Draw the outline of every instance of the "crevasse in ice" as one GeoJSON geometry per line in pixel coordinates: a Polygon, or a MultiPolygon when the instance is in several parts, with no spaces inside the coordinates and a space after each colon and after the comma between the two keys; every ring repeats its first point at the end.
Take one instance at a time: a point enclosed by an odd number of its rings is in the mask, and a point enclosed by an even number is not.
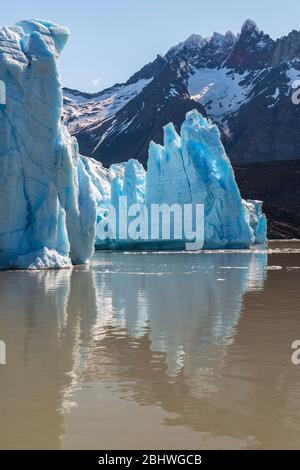
{"type": "Polygon", "coordinates": [[[19,268],[58,268],[87,262],[94,252],[96,206],[94,194],[91,190],[92,180],[87,171],[84,162],[79,156],[77,143],[61,123],[62,101],[62,92],[57,63],[58,56],[64,47],[69,35],[68,29],[49,22],[38,20],[22,21],[11,27],[0,28],[0,79],[2,94],[0,108],[0,269],[19,268]]]}

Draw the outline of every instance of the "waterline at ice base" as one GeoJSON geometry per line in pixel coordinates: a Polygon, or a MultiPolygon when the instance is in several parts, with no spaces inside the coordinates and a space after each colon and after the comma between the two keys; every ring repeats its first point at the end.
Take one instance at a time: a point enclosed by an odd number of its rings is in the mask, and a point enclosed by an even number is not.
{"type": "Polygon", "coordinates": [[[113,165],[108,169],[89,157],[80,156],[76,140],[61,123],[63,100],[61,83],[58,71],[58,56],[64,47],[69,35],[68,29],[48,21],[31,20],[20,22],[13,26],[0,28],[0,74],[1,92],[0,121],[0,269],[29,269],[60,268],[87,263],[94,253],[94,247],[105,249],[185,249],[187,238],[163,240],[160,231],[157,240],[136,240],[115,238],[99,239],[99,229],[109,207],[114,207],[117,215],[119,197],[127,197],[128,206],[139,204],[149,212],[153,205],[200,205],[204,207],[203,249],[224,249],[247,248],[256,243],[266,243],[266,219],[262,212],[262,202],[242,200],[230,162],[222,145],[218,128],[195,110],[187,114],[179,135],[171,123],[164,127],[164,146],[150,143],[147,172],[137,160],[131,159],[127,163],[113,165]]]}

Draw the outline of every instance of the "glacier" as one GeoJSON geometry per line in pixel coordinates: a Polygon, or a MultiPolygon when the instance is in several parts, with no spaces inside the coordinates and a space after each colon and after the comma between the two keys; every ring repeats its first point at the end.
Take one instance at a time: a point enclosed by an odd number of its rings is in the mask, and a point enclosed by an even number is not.
{"type": "Polygon", "coordinates": [[[244,201],[241,197],[230,161],[225,152],[217,126],[195,110],[188,112],[178,135],[172,123],[164,126],[164,145],[150,144],[147,171],[135,158],[107,168],[91,158],[80,155],[77,142],[62,123],[63,107],[62,87],[58,70],[58,58],[69,37],[69,29],[44,20],[20,21],[13,26],[0,28],[0,269],[30,269],[63,268],[88,262],[94,253],[95,246],[99,249],[184,249],[186,240],[170,240],[166,242],[160,238],[151,241],[114,238],[105,240],[99,236],[99,227],[105,218],[110,207],[115,208],[118,215],[120,197],[126,197],[128,205],[138,204],[147,209],[154,205],[204,205],[204,249],[248,248],[255,243],[265,243],[267,224],[260,201],[244,201]]]}
{"type": "MultiPolygon", "coordinates": [[[[127,196],[128,205],[138,203],[149,208],[153,204],[167,204],[171,206],[178,203],[182,207],[186,204],[204,204],[204,249],[230,249],[247,248],[256,243],[263,244],[267,242],[267,222],[262,210],[262,201],[247,201],[243,200],[236,182],[233,169],[222,144],[218,127],[202,116],[196,109],[187,113],[179,135],[172,122],[164,127],[164,146],[150,142],[147,172],[137,160],[131,159],[127,162],[105,169],[95,160],[87,159],[86,168],[96,187],[97,213],[97,222],[101,221],[104,213],[109,205],[113,206],[118,214],[119,196],[127,196]]],[[[96,247],[118,249],[184,249],[186,240],[172,240],[168,243],[162,240],[150,241],[140,240],[140,241],[99,238],[96,231],[96,247]]]]}
{"type": "Polygon", "coordinates": [[[163,202],[185,204],[204,204],[204,225],[205,229],[204,242],[204,248],[209,249],[232,248],[241,248],[248,247],[258,240],[263,241],[263,232],[259,236],[255,233],[262,228],[265,217],[261,212],[261,207],[258,202],[252,202],[257,222],[250,223],[250,204],[245,205],[241,197],[230,161],[222,144],[218,127],[200,114],[196,109],[187,113],[179,137],[172,123],[164,127],[164,147],[151,142],[148,164],[146,203],[159,203],[163,202]]]}
{"type": "Polygon", "coordinates": [[[68,29],[47,21],[37,20],[20,21],[11,27],[0,28],[0,81],[3,95],[0,106],[0,269],[9,269],[60,268],[87,262],[93,254],[94,250],[96,211],[96,198],[91,190],[92,181],[79,154],[77,142],[61,123],[63,97],[58,68],[58,56],[63,49],[69,36],[68,29]]]}

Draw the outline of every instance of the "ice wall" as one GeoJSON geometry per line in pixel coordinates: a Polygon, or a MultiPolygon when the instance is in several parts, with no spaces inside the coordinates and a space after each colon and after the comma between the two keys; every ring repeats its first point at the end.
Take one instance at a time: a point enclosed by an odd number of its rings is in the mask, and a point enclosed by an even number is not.
{"type": "MultiPolygon", "coordinates": [[[[231,249],[246,248],[255,243],[265,243],[267,226],[265,217],[262,212],[262,203],[258,201],[244,201],[241,197],[231,164],[222,145],[218,128],[202,116],[197,110],[187,113],[179,136],[172,123],[164,127],[164,146],[151,142],[149,150],[149,158],[146,172],[138,161],[132,159],[128,162],[118,166],[113,165],[103,179],[103,174],[101,181],[102,187],[109,178],[105,199],[98,197],[98,215],[99,209],[103,212],[108,203],[112,204],[118,214],[118,201],[120,196],[127,196],[128,204],[142,203],[150,210],[151,204],[178,204],[182,206],[186,204],[204,204],[204,249],[231,249]]],[[[126,243],[117,239],[113,241],[109,240],[105,242],[96,239],[96,246],[103,248],[135,249],[139,247],[151,249],[151,243],[134,243],[130,240],[126,243]]],[[[181,247],[179,243],[168,244],[167,248],[185,248],[184,239],[181,247]]],[[[156,249],[160,249],[161,245],[152,245],[156,249]]]]}
{"type": "Polygon", "coordinates": [[[164,127],[164,146],[158,145],[152,142],[150,146],[148,163],[146,197],[147,204],[155,203],[204,204],[205,239],[204,248],[210,249],[219,248],[240,248],[247,247],[254,243],[256,237],[255,233],[256,227],[250,225],[250,217],[248,206],[244,205],[237,185],[232,167],[221,141],[218,128],[200,114],[196,109],[186,114],[186,118],[182,125],[180,135],[176,131],[172,123],[164,127]]]}
{"type": "Polygon", "coordinates": [[[61,125],[62,99],[62,91],[57,62],[59,54],[64,47],[69,35],[68,29],[49,22],[38,20],[22,21],[11,27],[0,28],[0,83],[5,84],[5,99],[0,106],[0,269],[19,268],[58,268],[87,262],[94,252],[96,206],[94,194],[91,190],[92,182],[84,163],[79,156],[77,142],[70,135],[65,127],[61,125]]]}

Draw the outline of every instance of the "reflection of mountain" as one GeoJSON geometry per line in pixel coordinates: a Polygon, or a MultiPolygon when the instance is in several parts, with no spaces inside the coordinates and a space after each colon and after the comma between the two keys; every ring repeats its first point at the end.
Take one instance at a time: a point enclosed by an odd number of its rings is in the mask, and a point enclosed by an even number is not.
{"type": "MultiPolygon", "coordinates": [[[[91,268],[70,271],[30,273],[20,272],[0,273],[0,337],[6,341],[8,365],[0,369],[0,447],[55,448],[71,443],[75,434],[85,428],[92,446],[92,439],[88,434],[93,426],[96,435],[104,436],[108,421],[116,443],[119,436],[119,408],[113,409],[112,403],[138,404],[141,421],[146,413],[161,413],[170,436],[183,427],[198,433],[201,447],[201,433],[220,438],[220,442],[211,444],[225,447],[230,444],[223,437],[231,438],[234,446],[259,445],[263,442],[275,447],[281,438],[283,446],[298,447],[300,430],[299,401],[299,371],[289,365],[290,346],[299,325],[296,309],[293,315],[293,283],[296,271],[270,271],[265,281],[266,257],[265,253],[183,254],[139,254],[104,253],[98,254],[91,268]],[[87,419],[88,397],[92,398],[92,420],[87,419]],[[285,312],[289,312],[289,322],[284,321],[285,312]],[[107,410],[100,406],[105,397],[107,410]],[[80,404],[80,408],[71,408],[72,403],[80,404]]],[[[152,433],[159,432],[158,427],[152,427],[148,424],[152,433]]]]}

